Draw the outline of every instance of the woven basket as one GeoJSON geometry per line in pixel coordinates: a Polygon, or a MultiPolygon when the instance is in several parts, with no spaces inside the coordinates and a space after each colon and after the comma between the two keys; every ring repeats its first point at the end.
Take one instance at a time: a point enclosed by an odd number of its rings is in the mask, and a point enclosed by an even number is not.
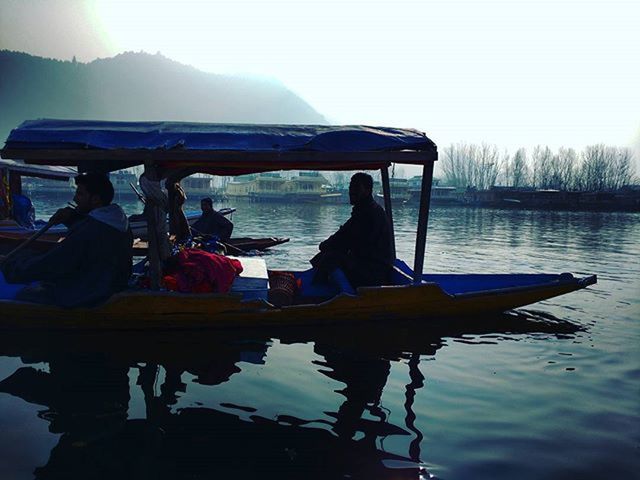
{"type": "Polygon", "coordinates": [[[293,301],[294,296],[297,288],[296,280],[293,274],[288,272],[270,272],[269,279],[270,286],[268,294],[269,303],[278,306],[290,305],[293,301]]]}

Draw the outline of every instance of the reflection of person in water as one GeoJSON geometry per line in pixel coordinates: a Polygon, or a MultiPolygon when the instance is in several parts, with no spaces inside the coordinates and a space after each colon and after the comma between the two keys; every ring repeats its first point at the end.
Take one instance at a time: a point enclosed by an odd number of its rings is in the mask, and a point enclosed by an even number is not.
{"type": "MultiPolygon", "coordinates": [[[[191,372],[202,385],[218,385],[243,368],[242,362],[263,363],[270,341],[231,335],[222,341],[220,331],[210,336],[197,332],[189,342],[186,332],[177,337],[173,334],[117,334],[118,342],[100,332],[100,345],[118,345],[118,356],[133,352],[127,361],[115,362],[96,353],[71,354],[67,334],[61,339],[3,332],[0,352],[28,352],[32,362],[46,356],[51,373],[24,367],[0,383],[0,391],[49,408],[39,415],[50,423],[50,431],[62,434],[46,465],[35,470],[36,479],[157,478],[345,478],[347,473],[353,478],[418,478],[418,473],[410,477],[384,467],[384,459],[420,461],[420,443],[423,438],[411,407],[416,393],[425,381],[418,367],[421,355],[432,356],[444,345],[443,336],[459,336],[470,327],[448,324],[435,334],[433,324],[423,328],[370,326],[364,336],[361,327],[312,328],[313,334],[287,327],[287,335],[278,336],[281,345],[313,343],[315,353],[323,357],[319,372],[346,385],[338,393],[345,398],[329,415],[336,420],[329,422],[307,407],[293,409],[309,415],[306,419],[283,414],[267,419],[260,410],[266,405],[268,410],[271,398],[260,398],[237,386],[224,391],[237,393],[219,403],[201,387],[190,400],[207,398],[205,406],[194,400],[175,408],[178,392],[187,388],[180,378],[180,372],[191,372]],[[397,399],[388,406],[395,409],[393,419],[386,416],[380,402],[390,374],[390,358],[407,359],[408,372],[403,419],[397,399]],[[126,419],[129,398],[128,368],[144,364],[138,379],[150,410],[145,419],[126,419]],[[402,439],[409,444],[410,459],[379,447],[384,436],[412,434],[402,439]],[[53,349],[57,354],[37,354],[43,348],[46,353],[53,349]],[[161,363],[167,375],[158,374],[161,363]],[[37,347],[39,339],[46,347],[37,347]],[[330,423],[332,432],[324,426],[330,423]]],[[[549,323],[509,314],[472,327],[474,334],[503,332],[542,333],[571,338],[583,328],[557,318],[549,323]]],[[[281,390],[298,388],[284,375],[281,390]]],[[[100,351],[83,340],[83,350],[100,351]]]]}
{"type": "Polygon", "coordinates": [[[171,407],[178,402],[179,393],[186,393],[187,386],[182,380],[182,375],[187,372],[195,377],[193,381],[202,385],[215,386],[226,382],[235,374],[242,370],[238,365],[242,361],[254,364],[263,364],[269,344],[265,341],[256,340],[249,343],[245,342],[241,345],[219,342],[213,349],[208,343],[207,355],[193,360],[162,364],[149,363],[141,367],[137,382],[143,391],[148,418],[160,421],[171,413],[171,407]],[[164,368],[164,380],[160,386],[160,396],[155,396],[154,386],[161,368],[164,368]]]}
{"type": "Polygon", "coordinates": [[[46,465],[36,468],[35,478],[123,478],[128,475],[125,461],[127,454],[121,441],[122,433],[126,423],[129,398],[128,366],[106,361],[100,354],[87,354],[55,359],[49,362],[49,374],[30,367],[21,368],[0,383],[0,391],[7,392],[31,402],[48,406],[47,410],[38,415],[50,422],[49,429],[52,433],[62,434],[46,465]],[[116,451],[124,456],[116,462],[112,461],[116,451]]]}
{"type": "Polygon", "coordinates": [[[333,429],[339,437],[349,439],[353,438],[357,431],[361,431],[371,440],[375,440],[379,433],[380,427],[385,428],[389,425],[386,421],[386,416],[379,407],[382,393],[390,371],[390,361],[375,357],[368,358],[364,363],[362,355],[351,354],[347,351],[342,351],[323,344],[316,344],[314,351],[325,358],[325,365],[331,369],[331,373],[324,373],[332,378],[346,384],[345,388],[338,392],[347,397],[335,414],[336,420],[333,429]],[[380,419],[380,423],[362,420],[362,416],[365,411],[380,419]]]}

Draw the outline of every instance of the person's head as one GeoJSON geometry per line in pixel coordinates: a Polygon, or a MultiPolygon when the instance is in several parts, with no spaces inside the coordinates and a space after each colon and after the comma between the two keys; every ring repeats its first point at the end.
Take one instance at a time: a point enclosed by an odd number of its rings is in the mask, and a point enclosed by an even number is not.
{"type": "Polygon", "coordinates": [[[87,213],[96,208],[102,207],[110,204],[114,196],[114,188],[107,175],[99,173],[88,173],[75,176],[76,192],[73,199],[77,206],[77,210],[82,213],[87,213]]]}
{"type": "Polygon", "coordinates": [[[373,183],[373,178],[368,174],[361,172],[352,175],[349,187],[349,197],[351,205],[353,205],[365,199],[372,197],[373,183]]]}
{"type": "Polygon", "coordinates": [[[209,213],[213,211],[213,203],[212,199],[207,197],[208,198],[205,198],[201,199],[201,209],[203,213],[209,213]]]}

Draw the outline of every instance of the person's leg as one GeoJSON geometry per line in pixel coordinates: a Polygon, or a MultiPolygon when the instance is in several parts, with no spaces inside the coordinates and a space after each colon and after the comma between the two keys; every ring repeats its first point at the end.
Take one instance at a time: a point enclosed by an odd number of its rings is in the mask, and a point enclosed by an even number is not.
{"type": "Polygon", "coordinates": [[[15,298],[19,301],[42,304],[54,304],[54,298],[51,289],[45,284],[39,282],[32,285],[28,285],[18,291],[15,298]]]}
{"type": "Polygon", "coordinates": [[[329,282],[337,288],[339,292],[354,295],[356,294],[356,292],[344,271],[340,268],[336,268],[330,272],[328,278],[329,278],[329,282]]]}
{"type": "Polygon", "coordinates": [[[341,260],[341,255],[335,252],[329,251],[325,251],[319,253],[311,259],[310,263],[314,268],[316,272],[314,276],[313,283],[327,283],[329,279],[329,274],[334,270],[340,266],[341,260]]]}

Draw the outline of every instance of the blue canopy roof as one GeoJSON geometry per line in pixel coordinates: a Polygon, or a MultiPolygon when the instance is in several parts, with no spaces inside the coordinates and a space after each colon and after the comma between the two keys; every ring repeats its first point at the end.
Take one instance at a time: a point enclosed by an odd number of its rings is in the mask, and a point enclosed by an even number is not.
{"type": "Polygon", "coordinates": [[[246,172],[285,169],[328,169],[375,168],[390,162],[424,164],[437,160],[437,147],[424,133],[410,129],[362,126],[217,124],[170,122],[118,122],[44,119],[27,121],[11,132],[1,153],[3,158],[23,158],[26,162],[101,168],[94,162],[102,162],[103,168],[110,170],[141,164],[147,159],[171,168],[192,168],[202,171],[229,174],[230,170],[246,172]]]}

